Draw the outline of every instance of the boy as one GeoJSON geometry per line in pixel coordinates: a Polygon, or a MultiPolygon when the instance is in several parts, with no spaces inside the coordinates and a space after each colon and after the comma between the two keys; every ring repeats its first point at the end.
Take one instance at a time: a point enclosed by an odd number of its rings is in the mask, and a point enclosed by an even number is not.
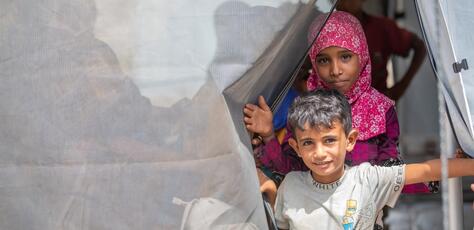
{"type": "MultiPolygon", "coordinates": [[[[358,166],[348,167],[344,165],[345,153],[352,150],[357,139],[358,132],[352,128],[351,115],[351,109],[345,97],[336,91],[319,90],[313,93],[296,99],[290,109],[288,116],[288,122],[294,137],[290,139],[289,143],[310,170],[290,172],[279,187],[275,208],[275,215],[279,229],[373,229],[376,222],[377,216],[385,205],[393,207],[404,185],[440,179],[441,169],[439,160],[433,160],[418,164],[411,164],[388,167],[372,166],[368,163],[364,163],[358,166]]],[[[455,177],[469,175],[474,175],[474,160],[466,159],[451,159],[449,163],[449,177],[455,177]]]]}

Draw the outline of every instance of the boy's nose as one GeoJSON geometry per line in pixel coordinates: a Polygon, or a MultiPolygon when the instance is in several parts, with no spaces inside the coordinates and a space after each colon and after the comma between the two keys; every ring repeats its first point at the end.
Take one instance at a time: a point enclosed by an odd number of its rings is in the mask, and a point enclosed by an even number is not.
{"type": "Polygon", "coordinates": [[[323,160],[326,158],[326,154],[322,147],[315,147],[314,151],[312,156],[314,161],[318,161],[323,160]]]}

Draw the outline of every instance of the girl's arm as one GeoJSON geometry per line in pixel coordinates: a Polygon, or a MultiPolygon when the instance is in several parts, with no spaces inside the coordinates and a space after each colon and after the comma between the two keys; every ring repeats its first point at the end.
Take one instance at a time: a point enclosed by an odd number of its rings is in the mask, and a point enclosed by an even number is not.
{"type": "Polygon", "coordinates": [[[400,133],[399,124],[396,111],[394,105],[387,111],[386,116],[386,122],[385,127],[386,129],[384,138],[380,138],[378,144],[378,150],[377,163],[381,163],[391,158],[395,159],[399,158],[399,150],[398,146],[399,142],[399,135],[400,133]]]}
{"type": "MultiPolygon", "coordinates": [[[[421,163],[411,164],[407,164],[405,168],[405,184],[411,184],[423,182],[434,181],[441,179],[441,159],[434,159],[421,163]]],[[[474,176],[474,159],[462,159],[457,158],[453,159],[448,159],[448,177],[474,176]]]]}
{"type": "Polygon", "coordinates": [[[282,174],[286,174],[291,171],[299,170],[307,170],[307,168],[299,157],[286,140],[281,144],[278,142],[277,138],[274,138],[265,142],[261,148],[261,153],[257,157],[261,162],[265,166],[269,168],[274,171],[278,172],[282,174]]]}
{"type": "Polygon", "coordinates": [[[257,168],[257,173],[260,185],[260,191],[261,193],[265,193],[267,195],[270,205],[271,203],[272,208],[274,208],[277,192],[277,187],[274,181],[267,177],[261,170],[257,168]]]}

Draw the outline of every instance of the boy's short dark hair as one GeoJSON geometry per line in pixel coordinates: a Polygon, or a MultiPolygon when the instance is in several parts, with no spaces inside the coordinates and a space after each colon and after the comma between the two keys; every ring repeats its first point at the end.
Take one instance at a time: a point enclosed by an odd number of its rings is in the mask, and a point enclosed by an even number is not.
{"type": "Polygon", "coordinates": [[[297,128],[304,131],[303,126],[307,123],[311,126],[310,127],[318,129],[320,127],[330,128],[333,127],[333,121],[340,121],[347,136],[352,128],[351,107],[344,95],[340,94],[337,90],[328,90],[320,89],[298,97],[293,102],[288,112],[288,123],[293,134],[294,134],[297,128]]]}

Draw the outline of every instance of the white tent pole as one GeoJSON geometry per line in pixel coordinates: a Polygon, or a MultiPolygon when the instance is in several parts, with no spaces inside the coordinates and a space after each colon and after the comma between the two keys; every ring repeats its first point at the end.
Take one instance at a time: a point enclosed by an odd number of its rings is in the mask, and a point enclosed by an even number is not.
{"type": "Polygon", "coordinates": [[[447,179],[448,174],[447,173],[448,168],[447,161],[448,159],[453,157],[456,147],[456,142],[447,114],[444,98],[441,92],[443,90],[439,86],[439,101],[440,123],[440,144],[442,167],[442,180],[441,184],[442,188],[442,200],[443,222],[443,230],[463,230],[462,194],[461,178],[455,178],[447,179]]]}
{"type": "MultiPolygon", "coordinates": [[[[442,200],[443,222],[443,229],[448,230],[459,230],[463,229],[462,191],[460,179],[448,179],[447,166],[447,159],[453,157],[457,143],[453,133],[453,128],[449,120],[447,110],[445,99],[443,95],[449,95],[440,81],[438,87],[439,91],[438,95],[440,119],[440,149],[441,153],[440,157],[442,162],[442,200]]],[[[417,8],[419,18],[425,40],[431,40],[431,47],[430,52],[433,56],[432,50],[445,50],[442,46],[446,40],[452,41],[449,34],[449,30],[444,13],[445,6],[449,3],[443,0],[433,1],[425,1],[415,0],[415,5],[417,8]],[[433,23],[440,26],[429,26],[436,31],[430,34],[437,34],[428,39],[425,27],[433,23]],[[430,20],[428,15],[421,12],[435,12],[430,20]]],[[[436,66],[431,58],[432,64],[438,79],[441,76],[452,76],[451,69],[443,68],[443,64],[436,66]]],[[[456,54],[450,42],[451,47],[448,52],[440,56],[439,63],[451,62],[450,58],[456,54]]]]}
{"type": "Polygon", "coordinates": [[[463,230],[463,199],[461,178],[454,178],[448,179],[448,159],[453,158],[457,145],[457,143],[453,132],[453,128],[449,120],[446,104],[442,92],[447,92],[443,85],[439,83],[439,97],[440,127],[440,149],[441,153],[440,156],[442,164],[442,179],[441,183],[442,187],[442,199],[443,221],[443,230],[463,230]]]}
{"type": "MultiPolygon", "coordinates": [[[[463,230],[463,225],[462,195],[461,178],[456,178],[448,179],[448,165],[447,163],[448,159],[454,157],[454,153],[456,148],[456,141],[453,133],[453,129],[447,117],[446,105],[443,100],[443,103],[439,103],[440,107],[440,111],[444,110],[440,117],[441,121],[440,128],[441,126],[441,142],[442,178],[442,188],[443,218],[443,226],[445,230],[463,230]]],[[[452,54],[455,58],[455,52],[452,46],[452,40],[450,36],[448,24],[446,20],[446,15],[444,6],[448,3],[443,0],[439,1],[439,10],[435,12],[440,14],[438,18],[441,25],[445,25],[445,27],[448,32],[448,38],[450,42],[452,54]]],[[[447,72],[452,70],[443,70],[447,72]]],[[[441,89],[439,93],[443,92],[441,89]]],[[[444,32],[439,34],[445,34],[444,32]]]]}

